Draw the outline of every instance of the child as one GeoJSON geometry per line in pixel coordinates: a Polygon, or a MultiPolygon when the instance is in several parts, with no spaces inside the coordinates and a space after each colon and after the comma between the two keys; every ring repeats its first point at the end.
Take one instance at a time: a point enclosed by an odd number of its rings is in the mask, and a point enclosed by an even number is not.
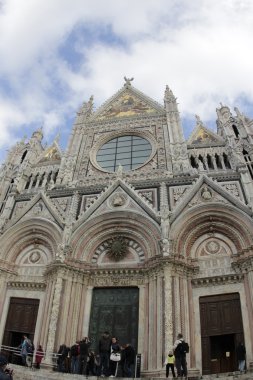
{"type": "Polygon", "coordinates": [[[38,345],[38,346],[35,357],[36,367],[38,369],[40,369],[40,365],[42,360],[44,356],[44,353],[41,345],[38,345]]]}
{"type": "Polygon", "coordinates": [[[171,367],[172,374],[174,379],[175,377],[175,373],[174,368],[175,358],[172,351],[169,351],[168,358],[167,356],[166,372],[166,378],[168,378],[169,374],[169,370],[171,367]]]}

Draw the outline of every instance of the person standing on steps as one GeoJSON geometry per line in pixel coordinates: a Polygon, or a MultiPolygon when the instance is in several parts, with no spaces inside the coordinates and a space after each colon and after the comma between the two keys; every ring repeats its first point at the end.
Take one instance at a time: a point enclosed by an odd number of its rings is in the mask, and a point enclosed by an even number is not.
{"type": "Polygon", "coordinates": [[[187,345],[189,351],[189,347],[188,344],[184,342],[184,339],[182,334],[178,332],[177,339],[175,342],[173,349],[174,349],[175,363],[177,371],[177,376],[179,377],[183,377],[187,378],[187,366],[186,357],[187,349],[185,346],[187,345]]]}
{"type": "Polygon", "coordinates": [[[169,374],[169,370],[171,369],[173,377],[173,378],[177,377],[175,375],[174,365],[175,361],[175,357],[172,351],[169,351],[167,359],[166,368],[166,378],[168,378],[169,374]]]}
{"type": "Polygon", "coordinates": [[[237,347],[236,349],[236,353],[238,362],[238,368],[241,374],[242,373],[245,371],[246,355],[246,350],[244,345],[242,341],[237,347]]]}
{"type": "Polygon", "coordinates": [[[105,331],[102,335],[99,341],[99,345],[98,349],[100,358],[100,374],[103,378],[103,376],[108,376],[109,370],[109,360],[110,354],[111,342],[110,335],[108,331],[105,331]]]}

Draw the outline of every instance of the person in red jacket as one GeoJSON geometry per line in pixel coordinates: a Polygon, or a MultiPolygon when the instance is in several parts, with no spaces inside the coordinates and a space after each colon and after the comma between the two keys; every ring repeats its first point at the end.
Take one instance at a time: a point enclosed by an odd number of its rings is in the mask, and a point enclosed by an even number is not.
{"type": "Polygon", "coordinates": [[[36,368],[39,369],[40,369],[40,365],[42,360],[44,356],[44,352],[41,345],[38,345],[38,347],[36,351],[35,358],[36,368]]]}

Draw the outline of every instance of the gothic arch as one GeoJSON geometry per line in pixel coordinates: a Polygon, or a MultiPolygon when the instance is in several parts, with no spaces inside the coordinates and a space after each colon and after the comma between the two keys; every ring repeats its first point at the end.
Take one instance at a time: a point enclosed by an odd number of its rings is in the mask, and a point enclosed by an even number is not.
{"type": "Polygon", "coordinates": [[[120,212],[107,213],[91,219],[87,222],[82,224],[74,233],[72,237],[73,258],[76,259],[88,262],[94,262],[94,256],[98,247],[102,245],[106,240],[115,236],[118,234],[136,242],[141,249],[146,259],[155,256],[159,251],[158,240],[159,242],[159,225],[147,217],[131,212],[125,211],[124,213],[120,212]]]}
{"type": "Polygon", "coordinates": [[[223,237],[224,242],[230,246],[231,253],[235,254],[252,245],[253,241],[252,233],[253,225],[251,220],[246,214],[242,214],[239,210],[232,206],[228,205],[214,204],[214,203],[208,206],[202,204],[195,208],[182,213],[178,219],[173,223],[170,234],[170,238],[173,242],[173,252],[177,255],[182,255],[185,257],[190,257],[192,250],[192,248],[196,241],[206,234],[212,235],[215,234],[223,237]]]}
{"type": "Polygon", "coordinates": [[[1,258],[12,263],[19,262],[18,257],[27,247],[33,244],[44,246],[45,248],[44,252],[47,256],[47,260],[51,261],[55,256],[56,249],[61,240],[61,231],[59,227],[51,221],[43,219],[33,218],[16,224],[9,229],[1,238],[1,258]]]}

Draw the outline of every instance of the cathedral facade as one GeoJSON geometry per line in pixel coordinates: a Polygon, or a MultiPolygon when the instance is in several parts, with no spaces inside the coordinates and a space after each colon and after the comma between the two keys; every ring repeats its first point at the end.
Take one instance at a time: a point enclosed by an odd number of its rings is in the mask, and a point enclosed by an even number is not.
{"type": "Polygon", "coordinates": [[[42,144],[43,134],[41,129],[35,131],[29,140],[20,141],[9,152],[0,174],[0,343],[5,346],[16,347],[25,333],[37,344],[41,344],[47,353],[45,361],[49,363],[60,344],[70,345],[88,335],[95,351],[100,336],[105,330],[118,337],[121,344],[131,343],[141,355],[142,376],[158,376],[164,374],[164,363],[178,332],[182,333],[190,348],[187,360],[190,371],[206,374],[237,370],[236,347],[242,341],[246,346],[248,368],[253,362],[253,159],[253,122],[236,108],[233,112],[222,104],[217,110],[217,132],[210,131],[196,115],[196,125],[189,138],[185,140],[175,96],[167,86],[162,106],[132,86],[131,80],[126,78],[124,86],[98,109],[94,110],[92,97],[79,109],[65,153],[59,146],[57,138],[48,148],[42,144]]]}

